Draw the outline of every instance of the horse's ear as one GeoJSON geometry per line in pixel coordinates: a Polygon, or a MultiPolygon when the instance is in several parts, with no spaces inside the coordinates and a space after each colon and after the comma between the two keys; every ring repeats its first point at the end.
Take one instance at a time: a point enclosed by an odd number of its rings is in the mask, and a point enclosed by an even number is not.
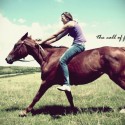
{"type": "Polygon", "coordinates": [[[28,31],[21,39],[22,41],[26,39],[28,35],[28,31]]]}

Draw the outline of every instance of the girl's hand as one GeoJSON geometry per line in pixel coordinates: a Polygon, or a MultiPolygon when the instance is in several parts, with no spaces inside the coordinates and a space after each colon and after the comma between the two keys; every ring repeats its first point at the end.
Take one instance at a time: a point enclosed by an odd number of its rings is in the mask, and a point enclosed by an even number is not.
{"type": "Polygon", "coordinates": [[[42,43],[42,39],[35,39],[35,41],[37,44],[41,44],[42,43]]]}

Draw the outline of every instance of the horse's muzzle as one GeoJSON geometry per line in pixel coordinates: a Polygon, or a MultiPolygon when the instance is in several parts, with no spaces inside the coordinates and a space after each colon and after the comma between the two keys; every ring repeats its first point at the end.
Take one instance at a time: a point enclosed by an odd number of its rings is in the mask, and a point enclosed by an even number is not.
{"type": "Polygon", "coordinates": [[[12,64],[14,62],[12,58],[8,57],[5,59],[8,64],[12,64]]]}

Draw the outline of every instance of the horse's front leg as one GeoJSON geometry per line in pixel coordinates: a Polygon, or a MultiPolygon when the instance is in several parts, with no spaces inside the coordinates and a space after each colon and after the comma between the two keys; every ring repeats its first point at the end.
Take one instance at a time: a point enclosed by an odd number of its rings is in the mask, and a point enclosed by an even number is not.
{"type": "Polygon", "coordinates": [[[32,102],[26,109],[20,112],[19,116],[23,116],[21,117],[28,115],[26,114],[32,111],[34,106],[40,99],[44,94],[45,93],[47,89],[51,87],[51,83],[50,85],[47,81],[43,81],[42,84],[41,84],[39,89],[32,102]]]}

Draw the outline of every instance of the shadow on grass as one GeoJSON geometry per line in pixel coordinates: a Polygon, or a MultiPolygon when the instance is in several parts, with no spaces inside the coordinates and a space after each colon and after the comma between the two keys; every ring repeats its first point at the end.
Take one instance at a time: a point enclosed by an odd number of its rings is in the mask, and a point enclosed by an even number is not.
{"type": "Polygon", "coordinates": [[[18,108],[20,107],[16,106],[13,106],[4,110],[8,112],[19,110],[22,110],[18,108]]]}
{"type": "MultiPolygon", "coordinates": [[[[42,114],[46,115],[50,115],[53,119],[57,119],[62,117],[60,116],[64,116],[70,114],[77,115],[75,114],[90,113],[88,114],[96,113],[100,113],[111,112],[115,111],[111,108],[106,106],[104,107],[93,107],[83,108],[79,108],[75,107],[73,110],[71,107],[66,106],[52,105],[47,105],[49,106],[44,106],[38,109],[32,110],[32,114],[33,116],[42,114]]],[[[19,110],[22,110],[18,107],[14,106],[11,107],[4,110],[8,112],[19,110]]]]}
{"type": "Polygon", "coordinates": [[[122,106],[117,109],[120,110],[125,109],[125,106],[122,106]]]}
{"type": "Polygon", "coordinates": [[[54,118],[60,118],[60,117],[68,114],[72,114],[74,115],[82,113],[89,113],[91,114],[96,112],[99,113],[104,112],[102,113],[107,112],[113,112],[113,109],[109,107],[93,107],[83,108],[79,108],[75,107],[73,110],[71,107],[60,106],[56,105],[47,105],[49,106],[40,107],[42,108],[38,109],[32,111],[32,115],[36,115],[43,114],[48,115],[48,114],[52,116],[54,118]]]}

